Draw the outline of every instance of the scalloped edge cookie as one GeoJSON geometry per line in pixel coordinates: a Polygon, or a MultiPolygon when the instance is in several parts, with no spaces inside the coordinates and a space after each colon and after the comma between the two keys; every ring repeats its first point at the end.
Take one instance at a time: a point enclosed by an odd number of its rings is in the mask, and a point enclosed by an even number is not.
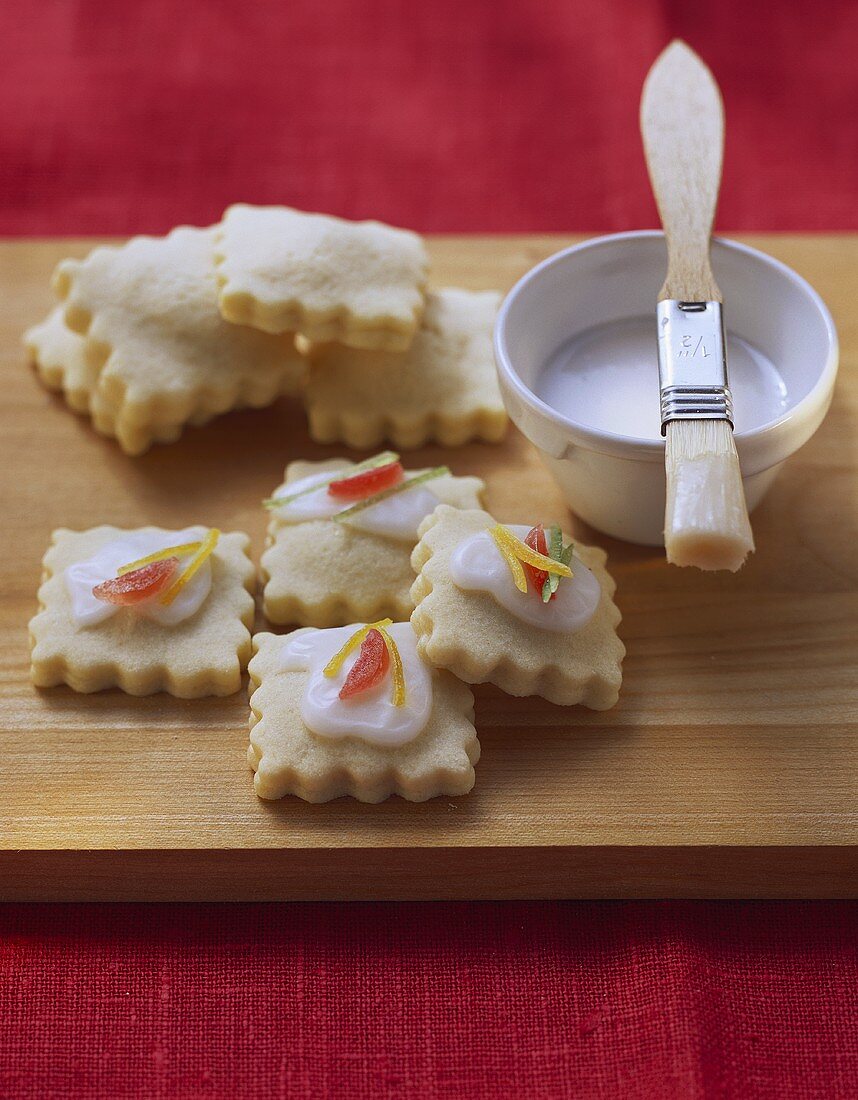
{"type": "Polygon", "coordinates": [[[162,237],[138,236],[123,245],[97,247],[83,260],[63,260],[54,272],[54,287],[63,304],[65,325],[84,338],[85,354],[95,379],[90,405],[95,426],[102,434],[115,436],[126,454],[141,454],[154,442],[168,442],[178,438],[186,424],[200,424],[236,408],[269,406],[282,395],[298,395],[303,387],[306,363],[291,340],[225,323],[217,311],[212,230],[181,226],[162,237]]]}
{"type": "MultiPolygon", "coordinates": [[[[269,622],[280,625],[289,624],[324,628],[344,625],[357,621],[371,622],[386,617],[398,620],[407,619],[413,608],[410,591],[414,575],[409,561],[415,542],[398,541],[326,519],[286,525],[273,512],[259,569],[263,583],[263,611],[269,622]]],[[[478,478],[451,474],[434,480],[425,487],[437,493],[440,501],[459,507],[478,507],[486,484],[478,478]]],[[[350,469],[355,463],[343,458],[317,462],[297,461],[287,464],[283,483],[274,493],[311,474],[350,469]]]]}
{"type": "Polygon", "coordinates": [[[495,292],[475,292],[449,288],[428,294],[425,314],[409,351],[399,354],[365,352],[334,344],[311,348],[305,398],[311,437],[318,443],[344,443],[359,449],[375,448],[387,440],[400,449],[414,449],[433,439],[446,446],[458,446],[475,439],[498,443],[506,432],[508,419],[498,386],[492,348],[493,325],[501,296],[495,292]]]}
{"type": "MultiPolygon", "coordinates": [[[[256,573],[248,554],[250,539],[242,532],[222,533],[211,559],[212,588],[201,608],[191,617],[173,626],[162,626],[122,609],[110,619],[89,628],[78,625],[71,616],[71,603],[62,572],[70,565],[92,556],[102,546],[129,531],[106,525],[80,532],[64,529],[53,531],[51,544],[43,559],[43,578],[38,592],[39,612],[29,621],[32,683],[43,689],[65,683],[77,692],[89,693],[115,687],[135,697],[162,691],[181,698],[231,695],[240,689],[242,673],[250,656],[256,573]]],[[[150,534],[170,534],[169,529],[150,527],[135,529],[150,534]]],[[[208,529],[201,526],[196,529],[202,539],[208,529]]]]}
{"type": "Polygon", "coordinates": [[[380,746],[352,737],[336,740],[320,737],[305,728],[299,709],[308,673],[278,668],[279,652],[287,640],[311,628],[288,635],[258,634],[253,637],[253,656],[248,667],[251,682],[248,763],[254,771],[254,789],[259,797],[271,801],[291,794],[311,803],[326,802],[345,795],[366,803],[378,803],[395,794],[415,803],[439,796],[458,797],[471,790],[475,780],[474,768],[481,751],[474,724],[473,694],[467,686],[445,671],[433,670],[433,707],[427,727],[412,741],[395,748],[380,746]]]}
{"type": "Polygon", "coordinates": [[[415,233],[373,221],[354,222],[328,215],[302,212],[289,207],[236,204],[226,210],[216,232],[215,258],[219,285],[218,304],[223,318],[232,323],[252,326],[269,333],[295,332],[314,342],[334,340],[351,347],[387,351],[404,351],[410,346],[423,312],[428,256],[421,238],[415,233]]]}
{"type": "MultiPolygon", "coordinates": [[[[62,394],[67,404],[74,412],[90,416],[92,427],[101,435],[117,441],[124,453],[134,456],[142,454],[154,443],[172,443],[181,436],[185,424],[165,425],[142,429],[128,424],[115,413],[111,405],[96,388],[102,364],[95,365],[87,351],[86,339],[66,326],[63,307],[59,305],[43,322],[28,329],[23,336],[24,346],[42,384],[51,391],[62,394]]],[[[197,425],[207,422],[212,416],[198,414],[188,422],[197,425]]]]}
{"type": "Polygon", "coordinates": [[[96,384],[100,367],[92,363],[86,354],[86,343],[83,337],[71,330],[65,323],[63,305],[57,305],[43,321],[26,329],[22,339],[28,357],[43,385],[51,391],[61,393],[69,407],[75,412],[85,414],[90,411],[90,400],[96,384]]]}
{"type": "Polygon", "coordinates": [[[622,680],[621,662],[626,649],[615,631],[622,617],[613,599],[616,585],[606,568],[607,555],[600,549],[575,542],[575,554],[593,572],[601,585],[601,600],[594,616],[582,629],[569,633],[544,632],[512,616],[486,592],[460,590],[449,577],[449,559],[454,549],[464,538],[495,525],[495,518],[482,510],[462,511],[441,506],[421,523],[420,539],[412,555],[412,566],[418,575],[411,589],[415,607],[411,621],[419,637],[418,650],[429,663],[449,670],[468,683],[490,682],[513,696],[538,695],[560,705],[581,704],[595,710],[606,710],[616,704],[622,680]]]}

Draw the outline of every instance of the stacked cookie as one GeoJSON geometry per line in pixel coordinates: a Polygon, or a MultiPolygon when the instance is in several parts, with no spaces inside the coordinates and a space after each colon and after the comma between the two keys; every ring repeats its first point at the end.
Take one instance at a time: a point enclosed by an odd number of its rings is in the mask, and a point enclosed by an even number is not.
{"type": "Polygon", "coordinates": [[[116,438],[124,452],[139,455],[154,443],[175,441],[187,424],[200,424],[233,408],[266,406],[284,394],[303,398],[313,439],[369,448],[386,439],[403,448],[434,440],[453,446],[471,439],[499,440],[507,423],[492,365],[491,332],[499,295],[450,289],[427,292],[428,258],[418,235],[374,222],[359,223],[277,207],[236,206],[228,208],[220,225],[207,229],[179,227],[163,238],[136,237],[123,246],[96,248],[84,261],[64,260],[55,271],[54,288],[60,301],[47,319],[25,333],[25,344],[44,384],[63,393],[70,408],[90,415],[97,431],[116,438]]]}
{"type": "Polygon", "coordinates": [[[175,441],[187,423],[199,424],[235,407],[268,405],[283,393],[298,394],[305,367],[291,340],[225,322],[218,311],[213,230],[181,227],[162,238],[138,237],[121,247],[96,248],[84,261],[64,260],[54,274],[54,288],[61,302],[48,319],[25,334],[25,341],[44,383],[63,392],[71,407],[90,414],[97,430],[116,439],[127,454],[142,454],[152,443],[175,441]]]}

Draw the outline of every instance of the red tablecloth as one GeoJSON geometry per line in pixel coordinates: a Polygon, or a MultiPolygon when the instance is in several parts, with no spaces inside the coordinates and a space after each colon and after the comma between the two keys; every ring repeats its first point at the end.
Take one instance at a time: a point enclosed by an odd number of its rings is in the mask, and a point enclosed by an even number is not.
{"type": "Polygon", "coordinates": [[[0,1096],[205,1097],[472,1097],[772,1098],[791,1100],[855,1096],[857,1064],[854,911],[847,903],[629,903],[35,907],[0,907],[0,1030],[11,1034],[0,1052],[0,1096]]]}
{"type": "MultiPolygon", "coordinates": [[[[134,3],[45,0],[0,7],[0,233],[159,232],[180,221],[213,222],[229,201],[282,202],[355,216],[376,216],[429,231],[622,229],[655,224],[636,131],[637,100],[645,68],[671,36],[682,35],[711,63],[724,89],[729,127],[721,224],[732,229],[858,229],[858,159],[856,153],[858,6],[850,0],[756,4],[751,0],[559,3],[517,0],[353,0],[138,0],[134,3]]],[[[0,910],[0,1097],[310,1096],[853,1097],[858,1091],[855,910],[844,904],[630,904],[147,907],[10,907],[0,910]]]]}

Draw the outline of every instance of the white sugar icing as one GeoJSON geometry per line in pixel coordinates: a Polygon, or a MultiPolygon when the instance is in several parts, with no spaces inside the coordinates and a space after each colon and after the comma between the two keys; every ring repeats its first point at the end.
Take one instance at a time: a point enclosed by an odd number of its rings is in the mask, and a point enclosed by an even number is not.
{"type": "Polygon", "coordinates": [[[154,599],[126,609],[99,599],[91,592],[95,586],[116,576],[119,567],[168,547],[201,540],[199,529],[189,528],[181,531],[157,533],[130,532],[102,547],[91,559],[68,566],[64,572],[65,585],[70,596],[74,620],[81,626],[95,625],[124,610],[167,626],[176,624],[195,614],[208,595],[211,588],[211,561],[206,561],[170,604],[166,606],[154,599]]]}
{"type": "MultiPolygon", "coordinates": [[[[399,541],[416,541],[418,527],[423,518],[432,513],[439,502],[439,498],[423,485],[392,495],[342,521],[358,529],[399,541]]],[[[309,476],[288,484],[278,495],[287,498],[315,485],[319,488],[285,504],[277,505],[274,512],[282,523],[291,524],[330,518],[352,506],[353,502],[338,501],[328,493],[327,484],[332,477],[329,472],[309,476]]],[[[350,473],[346,468],[336,477],[346,477],[350,473]]]]}
{"type": "MultiPolygon", "coordinates": [[[[600,585],[594,574],[575,556],[571,562],[573,577],[561,579],[555,598],[544,604],[529,584],[527,593],[520,592],[515,586],[510,569],[488,530],[472,535],[457,546],[450,559],[450,577],[459,588],[487,592],[503,607],[520,620],[549,631],[572,632],[581,628],[591,619],[597,608],[601,597],[600,585]]],[[[531,527],[520,525],[507,525],[509,530],[523,541],[531,527]]]]}
{"type": "Polygon", "coordinates": [[[336,676],[326,677],[322,671],[330,660],[363,624],[320,630],[315,629],[289,637],[285,641],[281,655],[282,669],[289,671],[308,671],[309,675],[301,704],[301,718],[307,729],[320,736],[337,739],[351,736],[383,747],[396,747],[415,739],[425,727],[431,714],[433,694],[431,672],[418,655],[414,630],[410,623],[393,623],[388,629],[400,653],[405,679],[406,695],[404,704],[396,707],[392,701],[392,675],[390,670],[377,686],[345,700],[339,699],[339,692],[359,654],[359,646],[346,660],[336,676]]]}

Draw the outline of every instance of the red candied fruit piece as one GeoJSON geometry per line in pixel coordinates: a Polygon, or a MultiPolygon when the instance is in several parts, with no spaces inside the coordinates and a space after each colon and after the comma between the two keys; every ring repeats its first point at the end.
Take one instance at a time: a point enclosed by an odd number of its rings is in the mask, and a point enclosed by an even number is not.
{"type": "Polygon", "coordinates": [[[171,581],[179,565],[179,557],[170,557],[146,565],[112,579],[106,580],[92,589],[93,595],[106,602],[118,605],[134,605],[150,599],[164,591],[171,581]]]}
{"type": "MultiPolygon", "coordinates": [[[[540,523],[529,531],[524,541],[528,547],[544,556],[548,556],[547,542],[543,524],[540,523]]],[[[522,565],[526,574],[530,579],[538,596],[542,597],[543,587],[549,576],[548,572],[534,567],[523,561],[522,565]]],[[[550,599],[555,599],[556,593],[552,593],[550,599]]]]}
{"type": "Polygon", "coordinates": [[[375,686],[382,680],[388,669],[390,661],[387,645],[379,630],[371,629],[361,644],[358,657],[351,669],[339,693],[339,699],[347,699],[364,692],[375,686]]]}
{"type": "Polygon", "coordinates": [[[394,461],[385,465],[370,469],[357,474],[330,482],[328,486],[329,495],[340,501],[349,502],[362,500],[394,486],[404,479],[404,469],[399,461],[394,461]]]}

